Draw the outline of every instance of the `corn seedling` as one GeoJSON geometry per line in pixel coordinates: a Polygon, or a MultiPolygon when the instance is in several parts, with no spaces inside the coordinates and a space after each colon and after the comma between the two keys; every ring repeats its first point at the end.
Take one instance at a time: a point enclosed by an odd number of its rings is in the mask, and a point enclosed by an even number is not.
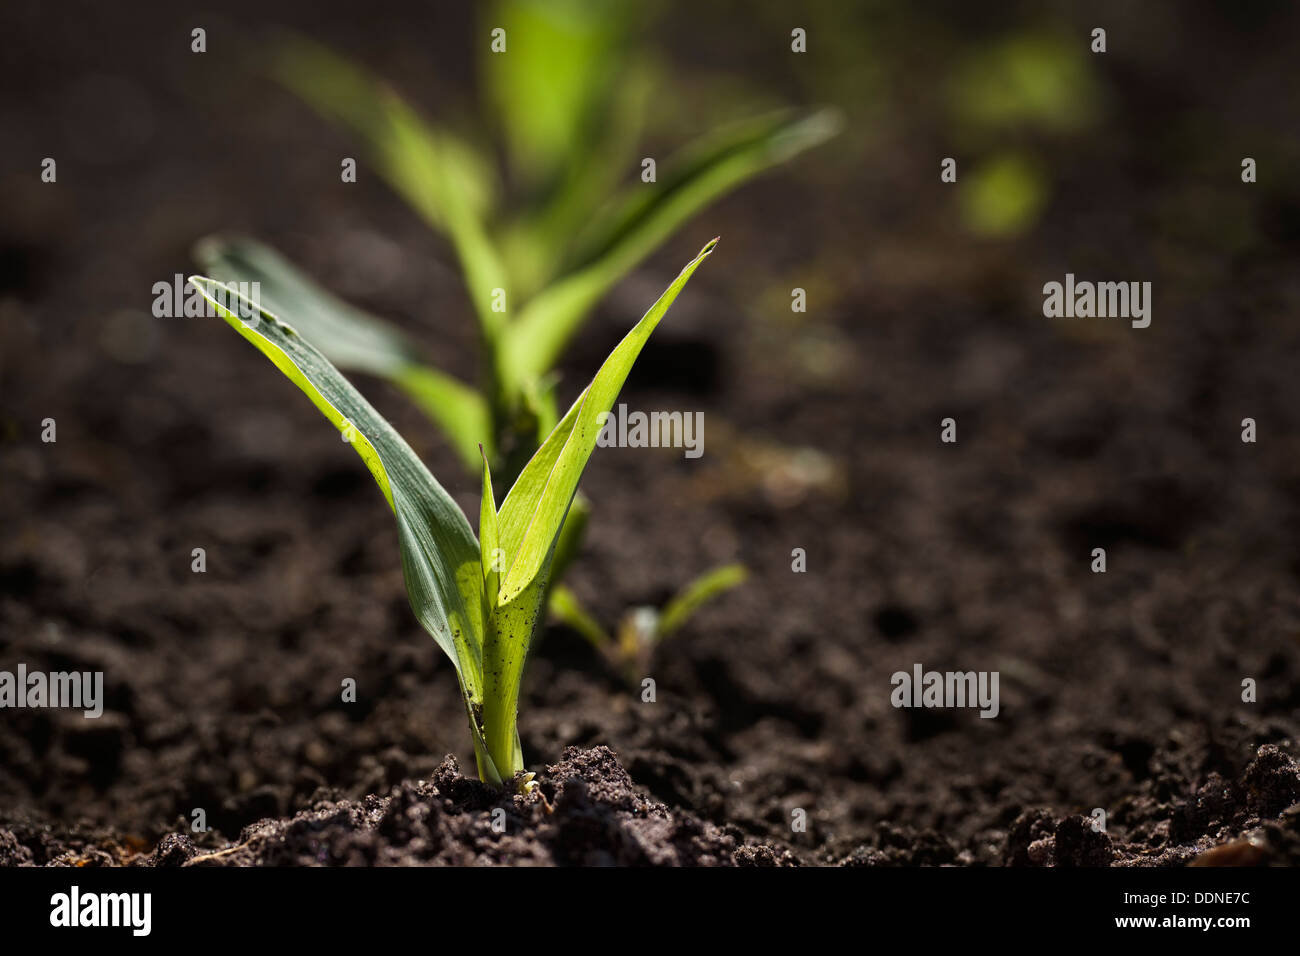
{"type": "MultiPolygon", "coordinates": [[[[447,238],[460,266],[482,343],[479,383],[473,386],[431,365],[424,347],[396,327],[335,297],[271,248],[250,239],[209,237],[195,251],[206,273],[222,281],[259,282],[261,301],[272,313],[292,316],[297,329],[337,367],[385,378],[409,396],[437,426],[472,474],[480,468],[482,445],[501,488],[509,487],[557,423],[555,363],[603,296],[697,212],[747,180],[836,134],[840,121],[834,111],[781,111],[713,131],[665,162],[652,181],[617,187],[624,171],[636,168],[634,147],[651,87],[649,65],[630,42],[637,29],[629,6],[586,0],[507,0],[492,7],[491,26],[503,30],[500,49],[484,44],[483,73],[490,125],[500,131],[500,148],[484,148],[473,139],[427,120],[381,82],[319,44],[297,36],[283,39],[266,55],[272,75],[326,118],[358,133],[370,149],[372,167],[431,227],[447,238]],[[499,175],[495,154],[507,159],[499,175]]],[[[562,533],[551,574],[557,582],[579,549],[589,506],[580,494],[562,533]]]]}
{"type": "Polygon", "coordinates": [[[372,407],[322,352],[282,319],[242,297],[211,277],[190,279],[226,322],[254,345],[305,394],[360,455],[396,517],[407,596],[418,619],[455,666],[467,712],[480,779],[501,786],[516,780],[524,765],[517,725],[517,705],[524,666],[538,623],[562,528],[577,491],[579,479],[598,439],[600,414],[610,410],[645,342],[700,263],[713,251],[714,239],[693,259],[617,347],[522,469],[498,509],[495,503],[490,463],[481,452],[482,495],[477,540],[465,515],[392,426],[372,407]]]}
{"type": "Polygon", "coordinates": [[[335,298],[274,250],[249,239],[210,237],[195,251],[205,272],[222,281],[257,281],[265,307],[294,316],[299,329],[337,367],[388,378],[432,419],[473,474],[483,445],[501,483],[508,486],[556,423],[554,364],[604,294],[699,211],[742,183],[837,133],[837,113],[782,111],[713,131],[667,160],[649,182],[634,147],[650,90],[649,68],[632,46],[633,17],[623,5],[594,0],[508,0],[494,6],[489,22],[503,31],[503,47],[492,53],[484,43],[485,113],[503,141],[497,149],[427,120],[381,82],[327,49],[299,36],[283,39],[268,54],[269,72],[324,117],[357,132],[369,148],[370,166],[452,247],[464,278],[484,353],[477,387],[433,367],[423,347],[394,326],[335,298]],[[619,179],[637,169],[637,181],[620,189],[619,179]],[[506,156],[504,174],[497,172],[496,153],[506,156]]]}
{"type": "Polygon", "coordinates": [[[275,251],[252,240],[212,237],[199,244],[197,257],[208,274],[223,281],[259,281],[263,304],[295,316],[298,327],[338,367],[390,379],[437,424],[472,473],[477,472],[481,442],[501,482],[510,483],[555,424],[555,363],[603,295],[702,208],[752,177],[835,134],[840,123],[835,113],[784,111],[716,130],[664,162],[651,183],[639,180],[618,190],[618,178],[635,167],[634,140],[647,91],[628,40],[629,20],[616,3],[512,1],[498,5],[494,17],[514,43],[503,53],[484,52],[490,114],[501,129],[514,199],[507,211],[493,150],[427,120],[379,81],[327,49],[299,36],[282,40],[268,57],[274,75],[321,114],[359,133],[370,149],[373,167],[452,247],[463,275],[485,354],[477,388],[431,366],[424,348],[394,326],[336,299],[275,251]]]}

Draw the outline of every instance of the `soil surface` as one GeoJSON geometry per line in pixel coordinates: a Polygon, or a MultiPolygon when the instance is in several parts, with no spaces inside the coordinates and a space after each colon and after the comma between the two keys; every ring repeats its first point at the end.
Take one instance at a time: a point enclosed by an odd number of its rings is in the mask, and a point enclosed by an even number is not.
{"type": "MultiPolygon", "coordinates": [[[[103,670],[106,713],[95,721],[58,709],[0,713],[0,865],[464,864],[1231,865],[1300,862],[1300,305],[1298,11],[1283,3],[1110,9],[1112,53],[1091,61],[1098,107],[1082,129],[1015,132],[1049,172],[1042,214],[1016,236],[979,238],[961,225],[956,191],[936,175],[941,156],[979,157],[995,146],[951,121],[955,64],[1018,31],[1086,38],[1089,28],[1066,4],[1007,5],[970,24],[956,2],[932,22],[812,10],[813,23],[869,39],[814,66],[764,61],[764,31],[789,36],[781,15],[754,12],[742,31],[720,11],[681,11],[650,39],[677,68],[650,141],[666,151],[719,116],[778,102],[838,103],[849,119],[841,139],[719,204],[679,234],[610,296],[564,364],[563,398],[572,398],[625,329],[708,237],[723,241],[657,332],[621,399],[634,408],[704,410],[706,454],[603,448],[582,480],[595,508],[585,550],[567,580],[607,626],[720,561],[745,561],[752,579],[702,611],[656,655],[652,704],[568,629],[542,634],[525,678],[520,727],[534,792],[503,798],[460,773],[473,762],[453,672],[408,609],[391,517],[363,466],[297,390],[217,320],[151,318],[152,284],[192,270],[191,242],[218,229],[271,242],[339,293],[421,335],[442,367],[469,378],[475,367],[473,322],[446,246],[372,176],[341,189],[337,161],[356,145],[218,48],[204,59],[188,53],[189,13],[166,6],[135,22],[100,6],[65,21],[48,5],[15,3],[4,10],[0,275],[0,669],[103,670]],[[1065,276],[1153,282],[1153,324],[1043,317],[1041,285],[1065,276]],[[919,664],[938,671],[998,671],[1000,713],[891,707],[891,675],[919,664]],[[57,185],[39,183],[40,157],[59,157],[57,185]],[[1258,158],[1259,182],[1240,182],[1241,157],[1258,158]],[[794,286],[809,290],[808,313],[789,312],[794,286]],[[957,421],[957,443],[939,441],[946,417],[957,421]],[[1092,573],[1093,548],[1106,549],[1106,573],[1092,573]],[[40,440],[45,418],[57,421],[57,443],[40,440]]],[[[304,29],[387,74],[430,114],[464,115],[474,78],[461,21],[415,31],[402,4],[235,4],[209,35],[228,46],[269,21],[304,29]]],[[[479,489],[420,415],[383,382],[357,381],[471,514],[479,489]]]]}

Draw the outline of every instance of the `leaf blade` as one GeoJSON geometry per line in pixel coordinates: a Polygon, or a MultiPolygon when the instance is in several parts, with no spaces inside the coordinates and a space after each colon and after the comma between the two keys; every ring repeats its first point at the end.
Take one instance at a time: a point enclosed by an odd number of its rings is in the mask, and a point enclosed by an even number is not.
{"type": "Polygon", "coordinates": [[[733,563],[712,568],[698,576],[681,588],[663,608],[658,616],[656,631],[659,639],[667,638],[685,624],[702,606],[743,583],[748,577],[748,569],[741,563],[733,563]]]}
{"type": "Polygon", "coordinates": [[[489,55],[483,59],[484,84],[493,107],[500,117],[505,139],[518,175],[531,182],[545,181],[583,152],[584,141],[606,116],[630,53],[630,38],[640,16],[633,5],[612,4],[598,0],[499,0],[489,14],[490,26],[503,28],[510,44],[508,56],[489,55]]]}
{"type": "Polygon", "coordinates": [[[504,551],[506,570],[502,573],[496,608],[482,649],[488,750],[499,767],[515,770],[523,769],[517,730],[517,704],[523,668],[540,619],[556,545],[575,496],[579,478],[595,446],[597,416],[612,405],[644,343],[700,263],[712,253],[716,239],[706,245],[620,343],[523,470],[497,512],[498,546],[504,551]]]}
{"type": "Polygon", "coordinates": [[[552,587],[549,595],[548,610],[555,619],[571,628],[586,640],[595,649],[604,654],[610,654],[614,644],[613,640],[567,586],[557,584],[552,587]]]}
{"type": "Polygon", "coordinates": [[[289,326],[263,308],[250,315],[256,305],[245,299],[236,307],[251,316],[248,322],[229,307],[230,294],[211,278],[191,276],[190,281],[216,309],[223,319],[261,352],[345,435],[374,477],[397,520],[404,576],[410,601],[417,618],[455,665],[468,703],[482,698],[482,637],[484,629],[479,548],[464,514],[396,431],[316,348],[289,326]]]}
{"type": "Polygon", "coordinates": [[[504,322],[504,314],[492,310],[494,289],[510,290],[505,267],[487,228],[498,190],[490,156],[453,132],[429,122],[390,87],[321,44],[291,33],[275,46],[270,58],[270,73],[326,119],[353,128],[370,143],[380,175],[433,227],[447,236],[456,251],[479,322],[486,335],[494,335],[504,322]]]}
{"type": "Polygon", "coordinates": [[[805,116],[787,111],[753,119],[716,132],[687,147],[680,159],[669,164],[668,176],[652,187],[641,184],[631,187],[593,239],[582,248],[569,274],[525,305],[504,337],[503,372],[511,382],[537,376],[550,368],[587,313],[607,291],[699,210],[754,176],[835,135],[840,123],[838,112],[822,110],[805,116]]]}
{"type": "Polygon", "coordinates": [[[507,566],[501,581],[501,603],[508,603],[536,578],[548,560],[577,488],[578,480],[597,442],[597,417],[611,408],[645,342],[698,266],[712,253],[718,239],[706,245],[618,345],[526,467],[501,506],[499,515],[501,546],[505,551],[507,566]]]}
{"type": "Polygon", "coordinates": [[[258,283],[259,303],[274,315],[293,315],[293,326],[334,365],[387,379],[404,391],[442,430],[467,467],[477,468],[479,442],[491,442],[493,430],[486,401],[474,388],[424,363],[422,350],[400,329],[334,296],[276,250],[251,238],[219,236],[206,237],[195,247],[195,257],[212,277],[222,282],[258,283]]]}
{"type": "Polygon", "coordinates": [[[490,467],[486,453],[480,448],[482,460],[482,484],[479,526],[480,563],[483,577],[487,611],[489,616],[496,607],[499,589],[498,543],[499,539],[497,516],[490,467]]]}

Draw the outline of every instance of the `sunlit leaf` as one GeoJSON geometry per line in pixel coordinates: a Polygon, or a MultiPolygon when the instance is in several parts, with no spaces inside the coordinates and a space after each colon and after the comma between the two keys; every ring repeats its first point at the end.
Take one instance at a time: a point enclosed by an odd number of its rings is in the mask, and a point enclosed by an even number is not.
{"type": "Polygon", "coordinates": [[[578,481],[596,444],[598,416],[611,408],[644,343],[700,263],[712,252],[717,240],[712,241],[690,262],[667,290],[608,357],[597,374],[524,469],[497,512],[499,547],[504,551],[504,571],[501,576],[494,626],[488,629],[482,656],[485,691],[485,723],[488,729],[487,746],[499,766],[518,749],[516,716],[520,680],[532,639],[539,624],[557,539],[576,493],[578,481]]]}
{"type": "Polygon", "coordinates": [[[482,748],[483,731],[481,714],[483,697],[482,647],[486,628],[479,546],[464,514],[397,432],[314,346],[274,315],[206,276],[190,279],[226,322],[260,351],[311,400],[320,412],[342,433],[370,471],[395,515],[408,597],[417,618],[455,665],[468,709],[477,752],[482,748]]]}
{"type": "Polygon", "coordinates": [[[501,583],[501,603],[509,602],[536,578],[552,553],[555,541],[599,433],[598,416],[610,410],[646,340],[701,262],[714,250],[716,239],[705,246],[608,357],[590,383],[526,467],[500,508],[501,545],[506,553],[507,568],[501,583]]]}
{"type": "Polygon", "coordinates": [[[619,81],[613,88],[614,99],[588,139],[574,143],[557,178],[516,216],[504,223],[499,239],[502,254],[508,264],[514,292],[526,301],[551,282],[572,251],[575,238],[600,210],[624,176],[643,125],[646,108],[654,92],[654,75],[648,65],[634,58],[623,66],[619,81]]]}
{"type": "Polygon", "coordinates": [[[211,236],[197,245],[195,255],[210,276],[222,282],[258,283],[259,304],[274,315],[292,316],[294,327],[335,366],[387,378],[406,392],[442,429],[467,467],[477,467],[480,442],[492,449],[493,429],[486,402],[475,389],[423,363],[423,350],[396,327],[346,303],[322,288],[276,251],[250,239],[211,236]]]}
{"type": "Polygon", "coordinates": [[[495,610],[499,588],[500,566],[498,522],[490,466],[485,453],[482,457],[483,470],[479,530],[479,538],[481,563],[486,599],[486,610],[490,614],[495,610]]]}

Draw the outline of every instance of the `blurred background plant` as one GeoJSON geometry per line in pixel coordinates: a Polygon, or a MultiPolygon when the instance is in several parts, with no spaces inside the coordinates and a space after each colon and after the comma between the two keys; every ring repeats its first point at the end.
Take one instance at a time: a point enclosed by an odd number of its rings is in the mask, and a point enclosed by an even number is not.
{"type": "Polygon", "coordinates": [[[643,605],[628,609],[620,620],[615,634],[611,635],[580,603],[570,589],[560,585],[552,591],[550,609],[555,618],[570,627],[586,640],[633,686],[648,672],[659,643],[670,637],[705,603],[744,582],[749,575],[745,566],[737,563],[720,566],[701,575],[685,586],[661,608],[643,605]]]}
{"type": "Polygon", "coordinates": [[[1014,35],[969,53],[952,75],[949,107],[957,147],[973,160],[960,195],[960,213],[965,227],[975,234],[988,237],[1016,236],[1037,224],[1051,193],[1048,167],[1037,155],[1041,141],[1073,136],[1085,131],[1097,121],[1100,95],[1087,61],[1088,47],[1074,39],[1043,31],[1014,35]]]}
{"type": "MultiPolygon", "coordinates": [[[[478,469],[481,444],[501,488],[508,488],[557,421],[555,363],[604,295],[696,213],[749,179],[838,133],[840,121],[837,111],[781,109],[717,127],[659,164],[635,155],[656,71],[634,41],[647,14],[595,0],[500,0],[483,21],[481,72],[484,123],[471,135],[425,119],[389,86],[323,45],[295,33],[278,37],[264,61],[275,78],[326,118],[359,134],[377,171],[452,248],[465,282],[482,346],[479,381],[473,386],[429,364],[429,350],[396,327],[335,297],[273,249],[250,238],[214,236],[199,242],[195,255],[209,274],[221,281],[259,282],[262,306],[292,324],[340,368],[384,377],[408,395],[440,429],[472,474],[478,469]],[[630,170],[640,168],[634,183],[620,186],[630,170]]],[[[558,582],[579,549],[590,506],[579,496],[557,544],[552,581],[558,582]]],[[[743,576],[714,569],[682,592],[713,597],[738,583],[743,576]]],[[[586,614],[567,591],[554,606],[571,622],[586,614]]],[[[686,615],[680,606],[671,619],[679,627],[686,615]]]]}

